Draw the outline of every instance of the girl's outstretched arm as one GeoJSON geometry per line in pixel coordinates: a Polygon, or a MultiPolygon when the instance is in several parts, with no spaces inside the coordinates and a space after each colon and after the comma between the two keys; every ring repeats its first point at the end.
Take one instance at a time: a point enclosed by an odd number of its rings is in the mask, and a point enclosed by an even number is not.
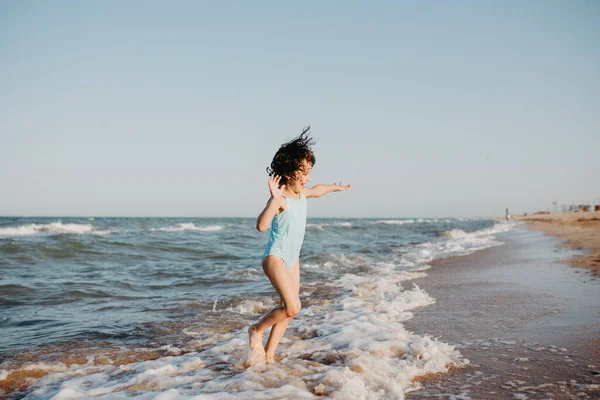
{"type": "Polygon", "coordinates": [[[285,185],[279,186],[280,178],[279,176],[271,176],[268,183],[271,194],[271,197],[267,203],[267,204],[257,219],[257,224],[256,226],[258,231],[263,232],[267,230],[270,226],[273,218],[280,212],[280,209],[284,209],[287,203],[283,195],[285,189],[285,185]]]}
{"type": "Polygon", "coordinates": [[[349,189],[351,185],[342,185],[342,181],[338,184],[334,183],[333,185],[329,185],[319,184],[311,188],[305,187],[304,191],[306,198],[317,198],[322,196],[328,193],[333,192],[343,191],[349,189]]]}

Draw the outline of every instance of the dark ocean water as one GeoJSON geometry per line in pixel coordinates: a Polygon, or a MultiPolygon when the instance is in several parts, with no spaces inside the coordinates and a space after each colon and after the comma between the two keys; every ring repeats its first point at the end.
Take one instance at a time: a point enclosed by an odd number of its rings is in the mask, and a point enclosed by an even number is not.
{"type": "MultiPolygon", "coordinates": [[[[269,234],[256,231],[254,219],[226,218],[28,218],[4,217],[0,220],[0,353],[4,353],[5,362],[13,362],[22,352],[67,343],[111,343],[131,348],[179,343],[205,328],[237,329],[254,319],[273,305],[274,291],[262,272],[261,257],[269,234]]],[[[332,291],[346,289],[349,279],[362,279],[375,276],[397,276],[404,271],[420,271],[431,259],[466,253],[498,244],[492,234],[508,229],[505,225],[489,219],[416,219],[309,219],[301,257],[302,301],[310,300],[310,289],[325,285],[332,291]]]]}

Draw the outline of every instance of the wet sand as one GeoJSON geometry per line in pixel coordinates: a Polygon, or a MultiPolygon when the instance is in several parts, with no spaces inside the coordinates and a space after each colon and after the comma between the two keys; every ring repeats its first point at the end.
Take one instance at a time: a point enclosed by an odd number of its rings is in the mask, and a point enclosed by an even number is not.
{"type": "Polygon", "coordinates": [[[559,238],[565,246],[577,249],[587,250],[587,252],[572,259],[566,261],[573,266],[592,268],[596,275],[600,275],[600,211],[597,212],[583,212],[563,214],[542,214],[526,216],[518,216],[514,219],[524,221],[532,228],[543,231],[559,238]]]}
{"type": "Polygon", "coordinates": [[[426,278],[414,280],[418,285],[438,301],[433,305],[422,309],[405,325],[409,330],[437,335],[441,341],[457,345],[463,356],[472,362],[469,367],[440,376],[432,376],[421,379],[423,390],[407,394],[407,399],[444,398],[465,399],[543,399],[600,398],[600,279],[589,270],[570,267],[560,262],[582,253],[562,246],[555,238],[523,225],[508,233],[497,236],[505,245],[483,250],[470,255],[439,260],[433,263],[426,278]]]}

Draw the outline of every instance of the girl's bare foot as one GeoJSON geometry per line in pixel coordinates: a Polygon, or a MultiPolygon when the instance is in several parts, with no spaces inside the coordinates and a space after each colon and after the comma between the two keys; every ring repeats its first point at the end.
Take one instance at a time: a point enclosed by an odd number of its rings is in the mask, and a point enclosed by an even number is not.
{"type": "Polygon", "coordinates": [[[261,362],[265,362],[265,352],[264,347],[262,341],[262,336],[256,329],[254,325],[251,325],[248,330],[249,340],[249,351],[247,359],[244,364],[248,367],[261,362]]]}
{"type": "Polygon", "coordinates": [[[255,326],[256,325],[251,325],[248,330],[249,340],[250,349],[254,351],[258,351],[264,354],[265,350],[262,341],[262,336],[257,330],[255,326]]]}

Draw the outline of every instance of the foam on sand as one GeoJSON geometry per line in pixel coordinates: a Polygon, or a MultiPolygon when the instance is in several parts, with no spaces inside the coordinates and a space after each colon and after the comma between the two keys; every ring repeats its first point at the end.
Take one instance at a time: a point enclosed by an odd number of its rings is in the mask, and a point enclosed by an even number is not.
{"type": "Polygon", "coordinates": [[[503,243],[497,240],[494,235],[512,230],[513,225],[498,223],[492,227],[468,233],[460,229],[454,229],[440,233],[439,239],[414,245],[408,249],[401,249],[402,254],[398,256],[399,259],[398,264],[405,267],[410,267],[424,265],[435,259],[446,257],[469,254],[490,247],[502,245],[503,243]]]}
{"type": "MultiPolygon", "coordinates": [[[[293,319],[276,355],[276,364],[259,363],[244,369],[248,344],[247,327],[218,335],[196,348],[172,349],[168,354],[156,359],[121,365],[73,365],[50,372],[35,385],[34,398],[72,399],[81,397],[155,399],[274,399],[287,398],[308,399],[320,394],[335,399],[374,398],[378,397],[402,399],[406,392],[418,389],[419,385],[413,378],[429,373],[446,372],[450,366],[461,367],[469,364],[454,347],[425,335],[407,331],[401,323],[413,317],[413,310],[435,303],[434,299],[413,283],[409,289],[403,287],[403,282],[425,276],[424,272],[396,271],[390,263],[389,268],[379,268],[379,273],[367,276],[348,274],[324,284],[338,293],[337,297],[313,303],[302,310],[299,318],[293,319]]],[[[255,300],[246,300],[227,312],[257,312],[255,300]]],[[[195,333],[187,331],[188,338],[195,333]]]]}

